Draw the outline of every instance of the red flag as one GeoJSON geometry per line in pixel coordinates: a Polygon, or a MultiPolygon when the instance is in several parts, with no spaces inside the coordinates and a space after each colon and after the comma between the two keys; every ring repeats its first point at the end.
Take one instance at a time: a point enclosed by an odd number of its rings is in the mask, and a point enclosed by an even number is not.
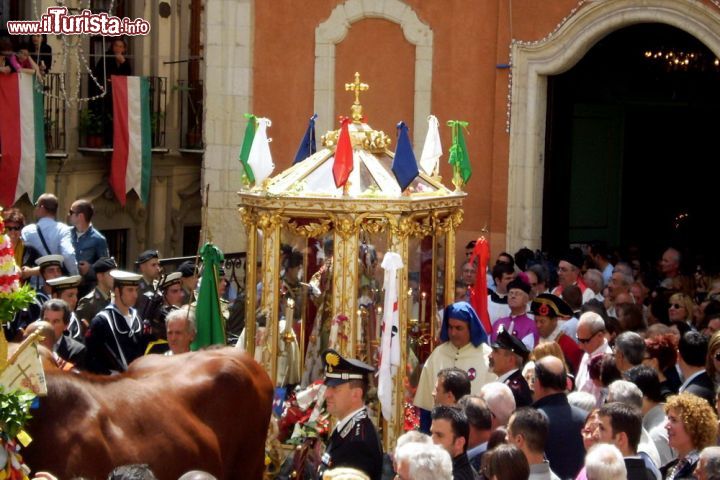
{"type": "Polygon", "coordinates": [[[353,169],[354,165],[353,158],[353,152],[348,127],[350,119],[347,117],[343,117],[339,136],[334,158],[333,173],[335,184],[337,188],[343,187],[347,181],[350,173],[353,169]]]}
{"type": "Polygon", "coordinates": [[[485,237],[480,237],[477,240],[470,259],[470,263],[474,262],[477,257],[478,263],[476,274],[476,280],[474,286],[470,290],[470,302],[478,315],[489,337],[492,330],[488,310],[488,297],[486,272],[490,254],[489,244],[485,237]]]}

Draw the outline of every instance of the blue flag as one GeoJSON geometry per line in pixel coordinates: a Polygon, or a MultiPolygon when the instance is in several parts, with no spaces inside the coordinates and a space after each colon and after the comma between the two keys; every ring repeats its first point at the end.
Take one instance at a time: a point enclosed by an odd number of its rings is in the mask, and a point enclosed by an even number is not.
{"type": "Polygon", "coordinates": [[[397,145],[392,166],[392,170],[401,188],[403,192],[419,174],[419,170],[415,156],[413,152],[408,133],[408,129],[405,123],[401,121],[397,124],[398,134],[397,145]]]}
{"type": "Polygon", "coordinates": [[[294,160],[293,165],[302,161],[316,152],[315,122],[318,114],[315,113],[310,118],[308,127],[300,144],[294,160]]]}

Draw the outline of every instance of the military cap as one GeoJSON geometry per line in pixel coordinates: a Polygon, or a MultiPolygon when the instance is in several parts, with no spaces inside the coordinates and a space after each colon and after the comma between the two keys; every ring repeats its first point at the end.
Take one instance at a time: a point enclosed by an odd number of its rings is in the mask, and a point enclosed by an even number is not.
{"type": "Polygon", "coordinates": [[[103,257],[94,262],[92,266],[93,270],[97,273],[105,273],[111,270],[118,268],[117,264],[114,258],[110,257],[103,257]]]}
{"type": "Polygon", "coordinates": [[[159,254],[158,250],[152,249],[143,252],[139,255],[136,262],[135,263],[136,265],[140,265],[154,258],[158,258],[159,260],[159,254]]]}
{"type": "Polygon", "coordinates": [[[334,350],[330,349],[324,352],[322,356],[325,370],[325,377],[324,384],[330,386],[336,386],[354,380],[361,380],[366,379],[368,374],[374,373],[375,369],[371,366],[365,363],[355,359],[346,359],[334,350]]]}
{"type": "Polygon", "coordinates": [[[584,261],[583,256],[578,249],[572,249],[560,257],[560,261],[566,261],[574,266],[579,269],[582,268],[583,262],[584,261]]]}
{"type": "Polygon", "coordinates": [[[41,270],[54,265],[62,267],[65,258],[61,255],[47,255],[41,257],[36,260],[36,264],[40,267],[41,270]]]}
{"type": "Polygon", "coordinates": [[[521,278],[517,277],[511,281],[507,286],[507,290],[508,292],[513,289],[519,289],[528,294],[530,293],[531,287],[528,283],[524,281],[521,278]]]}
{"type": "Polygon", "coordinates": [[[46,282],[51,288],[53,292],[57,292],[73,288],[76,288],[80,285],[82,278],[80,275],[76,275],[72,276],[63,276],[48,280],[46,282]]]}
{"type": "Polygon", "coordinates": [[[172,285],[181,283],[182,278],[182,274],[179,272],[173,272],[165,277],[160,284],[160,288],[164,291],[172,285]]]}
{"type": "Polygon", "coordinates": [[[189,260],[184,262],[179,266],[177,271],[180,273],[183,278],[187,278],[192,276],[197,273],[195,264],[189,260]]]}
{"type": "Polygon", "coordinates": [[[142,275],[125,271],[119,270],[113,270],[109,273],[114,280],[114,284],[116,287],[123,286],[137,286],[142,278],[142,275]]]}
{"type": "Polygon", "coordinates": [[[554,294],[544,293],[536,297],[531,304],[531,312],[535,315],[553,317],[571,317],[573,314],[572,308],[562,299],[554,294]]]}
{"type": "Polygon", "coordinates": [[[490,346],[493,348],[508,350],[522,357],[524,361],[526,361],[530,353],[526,345],[519,339],[504,329],[503,331],[499,332],[495,341],[490,346]]]}

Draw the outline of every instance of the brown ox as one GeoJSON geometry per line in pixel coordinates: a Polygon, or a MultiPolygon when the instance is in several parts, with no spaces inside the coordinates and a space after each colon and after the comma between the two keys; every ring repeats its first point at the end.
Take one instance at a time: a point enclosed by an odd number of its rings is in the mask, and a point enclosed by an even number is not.
{"type": "Polygon", "coordinates": [[[22,452],[27,464],[35,471],[48,470],[64,480],[79,476],[94,479],[105,479],[114,466],[147,462],[160,480],[175,480],[188,470],[204,470],[222,479],[261,479],[264,468],[264,444],[271,412],[273,389],[269,377],[260,366],[249,357],[231,347],[168,357],[156,355],[140,358],[122,375],[108,377],[47,371],[48,397],[40,399],[40,404],[27,428],[34,441],[22,452]]]}

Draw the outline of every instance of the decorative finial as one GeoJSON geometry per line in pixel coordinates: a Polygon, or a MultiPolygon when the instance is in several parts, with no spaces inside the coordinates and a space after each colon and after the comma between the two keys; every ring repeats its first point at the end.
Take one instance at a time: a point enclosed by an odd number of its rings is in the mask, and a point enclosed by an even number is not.
{"type": "Polygon", "coordinates": [[[365,83],[360,83],[360,75],[357,71],[354,76],[354,83],[345,83],[345,91],[353,91],[355,95],[355,99],[353,104],[351,108],[353,123],[360,124],[362,121],[362,106],[359,101],[359,95],[361,91],[366,91],[369,89],[369,85],[365,83]]]}

